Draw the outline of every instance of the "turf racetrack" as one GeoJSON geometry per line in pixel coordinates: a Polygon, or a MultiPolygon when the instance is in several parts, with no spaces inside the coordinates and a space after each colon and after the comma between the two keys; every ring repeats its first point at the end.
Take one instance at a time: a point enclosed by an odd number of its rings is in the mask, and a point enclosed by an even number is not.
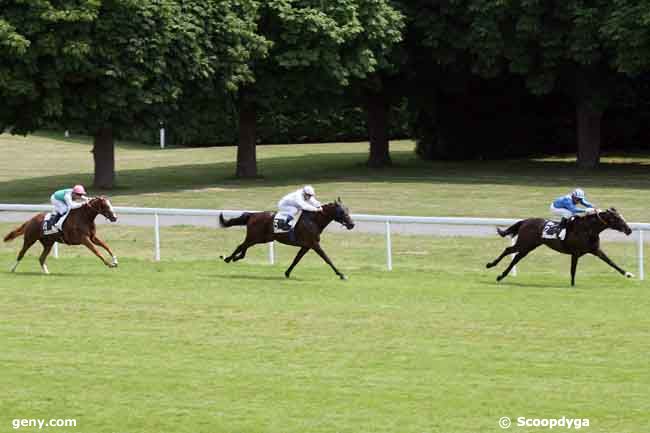
{"type": "MultiPolygon", "coordinates": [[[[108,269],[81,247],[63,247],[61,258],[48,261],[52,275],[41,276],[36,257],[40,246],[29,253],[15,274],[8,273],[19,243],[0,245],[0,390],[0,431],[11,431],[12,418],[76,418],[78,427],[46,431],[97,432],[242,432],[499,432],[499,417],[589,418],[588,432],[650,432],[650,304],[648,283],[625,279],[593,257],[581,260],[575,290],[569,287],[569,259],[542,247],[520,263],[518,276],[495,283],[496,271],[483,268],[507,244],[501,239],[422,238],[394,236],[394,272],[383,272],[384,254],[382,237],[350,233],[325,236],[324,247],[350,281],[339,281],[313,252],[297,267],[290,281],[282,276],[296,250],[278,247],[278,266],[266,265],[266,247],[253,248],[245,261],[226,265],[217,256],[232,251],[243,232],[179,227],[163,230],[163,262],[151,263],[151,230],[103,226],[101,232],[120,256],[120,268],[108,269]]],[[[636,274],[635,244],[607,244],[604,249],[622,266],[636,274]]],[[[509,431],[547,431],[513,426],[509,431]]],[[[10,225],[0,225],[4,234],[10,225]]]]}

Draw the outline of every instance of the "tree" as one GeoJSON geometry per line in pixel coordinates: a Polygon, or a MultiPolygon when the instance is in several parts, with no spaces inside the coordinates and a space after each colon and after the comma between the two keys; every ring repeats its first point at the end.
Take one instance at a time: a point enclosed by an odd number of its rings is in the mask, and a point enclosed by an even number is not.
{"type": "Polygon", "coordinates": [[[0,34],[4,41],[1,49],[11,54],[11,63],[0,64],[0,91],[7,101],[6,109],[0,111],[0,124],[11,127],[14,133],[28,133],[46,122],[56,122],[68,128],[87,130],[94,136],[95,186],[99,188],[112,188],[115,179],[114,162],[114,136],[135,124],[156,126],[174,106],[184,89],[193,81],[211,79],[233,89],[249,74],[245,60],[249,46],[258,47],[259,38],[253,33],[252,21],[240,18],[251,2],[245,1],[209,1],[198,4],[172,0],[150,1],[128,0],[91,0],[63,3],[43,0],[38,2],[5,1],[0,23],[0,34]]]}
{"type": "Polygon", "coordinates": [[[427,67],[418,69],[418,74],[430,74],[432,70],[447,84],[447,80],[468,82],[472,80],[468,74],[487,80],[493,79],[504,80],[511,74],[523,77],[529,91],[536,95],[564,94],[574,102],[579,166],[595,167],[599,162],[602,113],[612,104],[614,96],[629,82],[623,73],[638,72],[648,65],[649,32],[643,18],[650,8],[637,0],[597,1],[587,3],[577,0],[562,2],[544,2],[536,0],[521,0],[510,2],[495,2],[487,0],[443,1],[435,3],[421,1],[413,2],[409,10],[415,38],[410,39],[416,43],[410,46],[422,60],[428,51],[427,67]]]}
{"type": "Polygon", "coordinates": [[[256,136],[255,128],[259,112],[270,104],[298,104],[316,101],[327,104],[328,95],[341,93],[341,87],[349,86],[352,80],[362,80],[374,73],[383,62],[383,56],[401,37],[401,14],[385,0],[348,0],[336,2],[325,2],[318,0],[308,0],[297,2],[286,0],[274,0],[260,3],[257,19],[257,32],[271,44],[268,56],[251,58],[249,64],[255,78],[247,85],[240,87],[238,96],[239,136],[237,163],[237,175],[241,177],[253,177],[257,175],[255,154],[256,136]]]}

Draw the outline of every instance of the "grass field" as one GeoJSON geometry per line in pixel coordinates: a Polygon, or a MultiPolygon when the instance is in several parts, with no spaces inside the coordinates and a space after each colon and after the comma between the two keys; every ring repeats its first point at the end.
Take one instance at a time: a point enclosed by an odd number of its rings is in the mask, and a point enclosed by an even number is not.
{"type": "MultiPolygon", "coordinates": [[[[503,239],[437,238],[394,235],[394,272],[386,272],[383,237],[353,232],[326,234],[322,245],[350,281],[341,281],[311,252],[287,281],[282,275],[297,250],[278,245],[275,266],[267,265],[267,247],[254,247],[243,262],[225,265],[218,256],[232,251],[244,233],[240,230],[212,230],[186,226],[163,228],[161,263],[152,262],[152,229],[103,225],[100,232],[120,257],[120,268],[108,269],[81,247],[61,247],[61,258],[49,260],[50,276],[41,275],[36,258],[41,247],[32,249],[15,274],[8,273],[20,243],[0,244],[0,432],[11,431],[13,418],[74,418],[77,428],[48,428],[41,431],[108,433],[415,432],[475,433],[501,431],[498,418],[589,418],[588,433],[650,432],[650,305],[650,282],[625,279],[594,257],[581,259],[575,289],[569,287],[569,259],[542,247],[520,263],[518,276],[495,282],[507,259],[495,271],[483,268],[507,243],[503,239]]],[[[283,191],[310,181],[327,197],[342,194],[354,212],[490,216],[545,215],[549,198],[579,183],[598,203],[618,205],[630,220],[647,221],[649,157],[609,157],[602,171],[576,171],[565,158],[512,162],[423,163],[414,159],[410,141],[393,144],[396,168],[376,171],[362,167],[366,143],[260,147],[261,179],[243,182],[232,179],[234,149],[155,149],[129,144],[117,149],[120,188],[112,195],[117,205],[244,208],[271,208],[283,191]]],[[[41,203],[57,186],[90,179],[92,160],[85,140],[58,141],[47,135],[20,138],[0,136],[0,202],[41,203]]],[[[606,243],[603,248],[620,265],[636,274],[635,243],[606,243]]],[[[513,433],[548,431],[512,426],[513,433]]],[[[0,235],[16,225],[0,223],[0,235]]]]}

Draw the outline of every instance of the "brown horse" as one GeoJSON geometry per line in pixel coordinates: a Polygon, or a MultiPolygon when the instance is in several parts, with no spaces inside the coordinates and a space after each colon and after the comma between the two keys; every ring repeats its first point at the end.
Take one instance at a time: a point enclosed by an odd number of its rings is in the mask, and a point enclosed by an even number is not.
{"type": "Polygon", "coordinates": [[[54,244],[58,242],[70,245],[84,245],[89,249],[109,267],[117,267],[118,263],[117,258],[105,242],[96,236],[95,218],[100,214],[112,222],[118,221],[110,202],[107,198],[102,196],[93,198],[80,208],[71,210],[63,226],[63,232],[50,235],[44,235],[42,230],[45,213],[39,213],[4,237],[6,243],[24,234],[24,243],[11,270],[13,273],[27,251],[36,241],[40,241],[43,246],[43,251],[39,259],[43,273],[49,273],[45,262],[54,244]],[[94,245],[99,245],[111,255],[112,261],[106,261],[94,245]]]}
{"type": "Polygon", "coordinates": [[[333,221],[340,223],[350,230],[355,226],[348,211],[339,198],[336,202],[327,204],[322,206],[322,212],[304,212],[294,228],[294,237],[290,238],[289,233],[274,233],[273,224],[275,213],[271,212],[245,213],[238,217],[226,221],[221,213],[220,218],[221,227],[242,226],[247,226],[246,238],[229,257],[224,258],[224,262],[237,261],[243,259],[248,248],[256,244],[267,243],[275,240],[284,244],[301,247],[290,267],[285,271],[285,275],[288,279],[293,269],[311,248],[328,264],[341,279],[348,279],[334,265],[320,246],[320,233],[333,221]]]}
{"type": "Polygon", "coordinates": [[[630,235],[632,231],[623,218],[614,207],[604,211],[598,210],[592,214],[577,218],[570,223],[564,240],[542,238],[542,232],[547,220],[539,218],[532,218],[519,221],[505,230],[497,229],[500,236],[506,236],[517,237],[515,245],[506,248],[498,258],[486,265],[487,269],[495,266],[507,255],[517,253],[504,272],[496,280],[501,281],[519,261],[536,248],[543,244],[561,253],[571,255],[571,285],[575,286],[575,276],[578,260],[582,256],[586,254],[592,254],[598,257],[626,277],[630,278],[634,275],[625,271],[610,260],[600,247],[599,233],[609,228],[630,235]]]}

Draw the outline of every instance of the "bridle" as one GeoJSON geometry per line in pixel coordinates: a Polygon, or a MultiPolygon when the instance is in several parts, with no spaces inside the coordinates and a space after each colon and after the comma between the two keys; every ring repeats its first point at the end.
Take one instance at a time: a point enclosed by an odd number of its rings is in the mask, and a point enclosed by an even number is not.
{"type": "Polygon", "coordinates": [[[595,214],[600,221],[601,222],[606,226],[604,227],[610,227],[609,223],[607,222],[600,216],[601,212],[605,212],[606,211],[597,210],[595,214]]]}

